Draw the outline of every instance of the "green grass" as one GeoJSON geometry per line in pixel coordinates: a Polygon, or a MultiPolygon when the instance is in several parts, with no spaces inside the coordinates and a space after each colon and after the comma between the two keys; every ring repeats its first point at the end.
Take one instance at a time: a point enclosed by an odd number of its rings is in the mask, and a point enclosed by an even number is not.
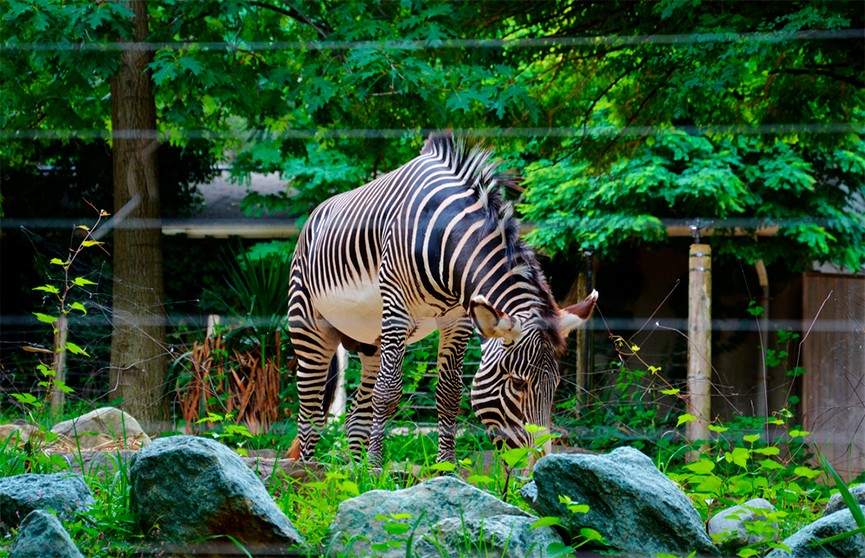
{"type": "MultiPolygon", "coordinates": [[[[368,491],[402,489],[445,471],[458,474],[470,483],[530,512],[528,506],[519,495],[519,489],[529,479],[507,474],[502,462],[520,458],[520,454],[503,454],[504,459],[482,460],[482,451],[490,455],[491,445],[474,423],[467,419],[463,433],[457,440],[457,466],[435,464],[437,434],[410,428],[408,434],[387,436],[384,452],[390,464],[381,472],[351,458],[342,423],[329,424],[315,455],[322,467],[304,482],[282,476],[278,468],[268,472],[266,486],[273,499],[308,541],[302,550],[314,557],[329,544],[328,531],[341,502],[368,491]]],[[[652,455],[659,467],[689,495],[704,519],[724,508],[757,497],[765,497],[777,507],[778,528],[761,528],[765,541],[738,551],[741,558],[763,554],[784,538],[818,517],[829,494],[820,469],[808,465],[810,457],[801,431],[781,425],[784,435],[770,441],[754,435],[750,424],[732,424],[719,432],[702,459],[690,464],[683,461],[687,446],[669,443],[647,443],[643,450],[652,455]]],[[[109,453],[107,465],[84,467],[83,475],[97,502],[89,513],[65,525],[85,556],[132,556],[144,540],[130,510],[129,470],[125,461],[109,453]]],[[[10,440],[0,440],[0,477],[32,472],[46,473],[70,470],[62,456],[43,453],[45,440],[20,449],[10,440]]],[[[242,453],[255,449],[275,449],[281,455],[290,443],[294,430],[287,426],[270,434],[251,438],[232,428],[219,428],[210,434],[242,453]]],[[[11,538],[0,539],[0,558],[7,555],[11,538]]],[[[81,453],[72,456],[82,466],[81,453]]],[[[414,426],[407,422],[395,426],[414,426]]]]}

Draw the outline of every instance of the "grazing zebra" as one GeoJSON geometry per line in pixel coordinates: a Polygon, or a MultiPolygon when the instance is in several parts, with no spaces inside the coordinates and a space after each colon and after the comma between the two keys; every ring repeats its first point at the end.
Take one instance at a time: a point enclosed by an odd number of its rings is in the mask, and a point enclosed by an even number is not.
{"type": "Polygon", "coordinates": [[[556,356],[564,347],[564,335],[588,319],[598,298],[595,291],[579,304],[559,310],[531,249],[520,241],[511,205],[503,201],[499,191],[509,180],[490,160],[490,152],[442,132],[430,135],[419,157],[357,189],[331,197],[314,210],[302,230],[292,263],[288,317],[291,338],[298,358],[297,380],[300,405],[298,432],[300,459],[311,459],[329,406],[326,386],[329,364],[339,343],[360,353],[362,376],[346,424],[351,449],[357,454],[365,445],[370,463],[381,463],[384,427],[396,410],[402,393],[402,364],[406,346],[439,329],[440,337],[437,361],[438,461],[453,461],[456,418],[463,388],[461,364],[474,326],[484,338],[481,363],[471,391],[473,408],[494,441],[511,447],[526,446],[534,440],[524,427],[528,423],[549,427],[554,392],[560,379],[556,356]]]}

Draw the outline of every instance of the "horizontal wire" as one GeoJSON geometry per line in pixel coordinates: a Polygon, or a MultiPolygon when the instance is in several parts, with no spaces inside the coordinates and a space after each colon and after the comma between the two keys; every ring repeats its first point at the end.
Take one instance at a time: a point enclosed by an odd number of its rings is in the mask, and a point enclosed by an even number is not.
{"type": "MultiPolygon", "coordinates": [[[[153,139],[169,141],[182,137],[188,139],[216,139],[257,137],[261,139],[300,140],[345,139],[397,139],[409,137],[425,137],[438,129],[425,128],[351,129],[296,129],[277,131],[262,129],[252,129],[240,131],[218,131],[199,129],[162,131],[143,129],[101,130],[52,130],[34,129],[0,130],[0,140],[91,139],[153,139]]],[[[593,126],[565,127],[462,128],[453,130],[455,134],[476,137],[510,137],[521,138],[542,136],[562,138],[585,137],[654,137],[683,132],[694,135],[712,134],[733,135],[753,135],[809,133],[814,134],[832,134],[865,133],[865,122],[840,122],[836,123],[746,124],[663,127],[657,126],[629,126],[625,127],[602,125],[593,126]]]]}
{"type": "Polygon", "coordinates": [[[341,51],[358,49],[425,50],[477,48],[531,48],[666,45],[672,46],[698,44],[737,43],[765,43],[789,41],[865,39],[865,29],[843,29],[839,30],[802,30],[798,31],[697,33],[685,34],[619,36],[549,37],[506,39],[393,40],[329,41],[292,41],[176,42],[24,42],[0,45],[0,53],[23,51],[67,51],[90,52],[143,51],[171,50],[230,51],[241,49],[247,51],[311,50],[315,51],[336,50],[341,51]]]}

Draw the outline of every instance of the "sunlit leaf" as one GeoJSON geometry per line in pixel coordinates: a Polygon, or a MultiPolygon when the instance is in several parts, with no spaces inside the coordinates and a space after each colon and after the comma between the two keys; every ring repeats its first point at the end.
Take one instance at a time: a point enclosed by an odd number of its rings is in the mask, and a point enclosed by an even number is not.
{"type": "Polygon", "coordinates": [[[65,349],[76,355],[90,356],[85,350],[78,345],[72,342],[67,342],[65,345],[65,349]]]}

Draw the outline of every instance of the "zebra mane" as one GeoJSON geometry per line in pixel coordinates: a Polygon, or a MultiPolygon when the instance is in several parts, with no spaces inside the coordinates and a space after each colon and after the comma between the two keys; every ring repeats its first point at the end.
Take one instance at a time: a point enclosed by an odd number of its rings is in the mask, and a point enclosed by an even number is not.
{"type": "Polygon", "coordinates": [[[507,188],[515,188],[519,182],[513,174],[499,170],[499,163],[492,159],[492,151],[483,147],[479,141],[469,143],[463,136],[455,138],[451,131],[430,133],[420,154],[437,156],[451,168],[452,172],[472,188],[487,211],[486,226],[488,231],[499,229],[505,242],[509,269],[521,275],[537,288],[538,305],[536,310],[545,335],[560,353],[567,345],[559,329],[560,319],[556,302],[533,249],[521,240],[519,222],[513,215],[513,205],[504,199],[502,191],[507,188]]]}

